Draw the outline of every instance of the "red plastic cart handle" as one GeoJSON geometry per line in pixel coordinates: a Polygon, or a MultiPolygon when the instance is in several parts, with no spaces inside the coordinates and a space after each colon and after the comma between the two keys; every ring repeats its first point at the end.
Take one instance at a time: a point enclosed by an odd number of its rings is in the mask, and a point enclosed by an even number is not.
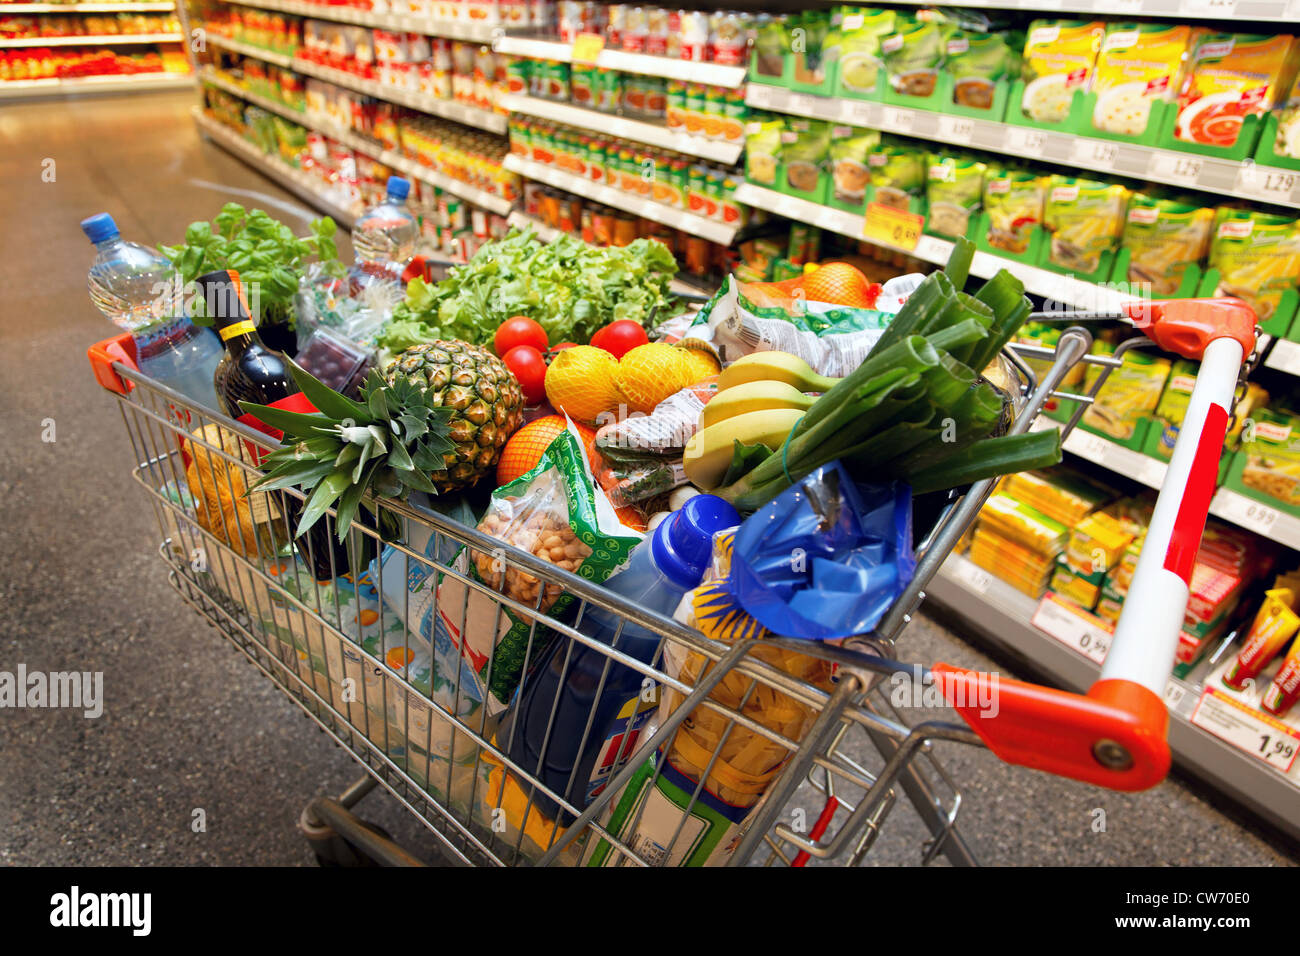
{"type": "Polygon", "coordinates": [[[1160,347],[1189,359],[1200,360],[1211,341],[1222,338],[1233,338],[1241,345],[1243,355],[1251,355],[1255,342],[1256,315],[1249,305],[1238,298],[1217,298],[1152,300],[1137,300],[1124,304],[1124,313],[1160,347]]]}
{"type": "Polygon", "coordinates": [[[114,362],[119,362],[138,372],[136,343],[133,337],[127,332],[88,347],[88,357],[95,377],[101,386],[120,395],[125,395],[134,387],[133,383],[122,378],[112,367],[114,362]]]}

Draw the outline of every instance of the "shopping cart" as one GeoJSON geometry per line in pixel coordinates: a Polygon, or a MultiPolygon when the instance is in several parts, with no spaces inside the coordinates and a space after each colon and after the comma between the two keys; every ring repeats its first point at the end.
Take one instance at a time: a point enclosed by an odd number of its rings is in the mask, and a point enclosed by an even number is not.
{"type": "MultiPolygon", "coordinates": [[[[338,799],[316,798],[300,823],[322,862],[408,864],[417,859],[351,812],[357,801],[379,784],[424,822],[444,856],[464,864],[672,865],[696,852],[718,758],[732,734],[744,733],[777,751],[767,787],[714,851],[729,865],[862,861],[903,792],[930,831],[921,858],[972,864],[975,856],[957,825],[962,792],[931,751],[938,741],[986,746],[1004,761],[1119,790],[1138,791],[1162,781],[1170,765],[1163,698],[1234,397],[1254,362],[1255,314],[1237,299],[1130,302],[1123,314],[1047,313],[1034,318],[1067,322],[1054,349],[1015,345],[1006,351],[1021,404],[1009,431],[1023,434],[1051,397],[1079,403],[1068,433],[1129,348],[1147,340],[1202,364],[1130,588],[1142,599],[1127,601],[1099,681],[1082,696],[937,663],[927,667],[899,662],[896,646],[934,575],[993,491],[994,481],[980,481],[948,502],[918,545],[916,575],[873,633],[833,643],[747,638],[728,643],[627,603],[603,588],[436,511],[386,499],[371,503],[377,520],[353,523],[348,539],[358,563],[386,548],[403,559],[388,574],[434,568],[467,605],[471,596],[530,621],[528,649],[562,641],[564,667],[581,644],[606,658],[595,699],[614,665],[643,674],[654,700],[676,700],[614,749],[604,788],[584,807],[544,783],[541,768],[511,761],[509,741],[495,739],[501,715],[474,700],[460,673],[430,678],[428,639],[413,627],[410,609],[386,597],[383,561],[372,561],[368,571],[319,581],[289,543],[289,507],[276,507],[273,494],[243,495],[261,474],[256,462],[277,445],[265,433],[195,404],[136,370],[129,335],[90,348],[96,379],[116,396],[137,463],[133,474],[153,505],[162,540],[160,552],[175,591],[362,764],[367,774],[338,799]],[[666,749],[703,713],[726,724],[712,753],[701,754],[702,772],[679,783],[678,818],[646,835],[648,798],[666,771],[666,749]],[[487,587],[448,558],[462,547],[492,554],[502,564],[573,594],[577,615],[553,616],[525,603],[487,587]],[[593,605],[662,637],[650,665],[582,633],[581,617],[593,605]],[[794,736],[772,729],[744,705],[759,690],[806,709],[809,717],[794,736]],[[1125,318],[1144,331],[1111,356],[1090,355],[1091,334],[1073,321],[1125,318]],[[944,719],[893,703],[899,683],[938,689],[964,722],[944,719]],[[828,665],[833,680],[801,680],[771,662],[771,648],[809,655],[828,665]],[[1100,367],[1086,390],[1065,391],[1066,377],[1081,361],[1100,367]],[[665,665],[669,647],[700,662],[691,675],[665,665]],[[746,687],[736,700],[715,693],[724,680],[746,687]]],[[[429,609],[465,626],[465,607],[442,606],[431,590],[429,609]]],[[[589,717],[582,740],[601,731],[589,717]]]]}

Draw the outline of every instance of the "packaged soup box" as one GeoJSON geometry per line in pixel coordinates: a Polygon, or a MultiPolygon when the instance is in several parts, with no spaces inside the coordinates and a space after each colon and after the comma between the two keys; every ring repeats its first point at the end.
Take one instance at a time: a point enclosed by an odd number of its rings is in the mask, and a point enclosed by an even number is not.
{"type": "Polygon", "coordinates": [[[1188,26],[1157,23],[1110,24],[1105,34],[1092,81],[1092,90],[1096,95],[1092,121],[1094,129],[1111,134],[1138,137],[1147,132],[1152,105],[1156,102],[1175,102],[1194,32],[1188,26]]]}
{"type": "Polygon", "coordinates": [[[1202,34],[1194,41],[1186,80],[1179,95],[1174,134],[1178,139],[1202,145],[1225,147],[1235,147],[1245,117],[1266,115],[1283,98],[1296,72],[1297,47],[1295,38],[1289,35],[1202,34]]]}
{"type": "Polygon", "coordinates": [[[1089,22],[1070,20],[1037,20],[1030,24],[1024,54],[1024,74],[1025,84],[1021,107],[1024,116],[1035,123],[1056,124],[1064,122],[1068,117],[1075,90],[1087,90],[1105,32],[1104,24],[1098,21],[1089,22]]]}

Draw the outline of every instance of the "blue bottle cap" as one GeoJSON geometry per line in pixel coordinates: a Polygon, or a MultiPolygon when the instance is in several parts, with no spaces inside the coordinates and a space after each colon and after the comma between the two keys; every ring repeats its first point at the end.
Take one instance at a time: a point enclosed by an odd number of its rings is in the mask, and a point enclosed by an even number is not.
{"type": "Polygon", "coordinates": [[[388,197],[400,200],[404,200],[409,196],[410,188],[410,182],[401,176],[390,176],[387,182],[386,188],[388,197]]]}
{"type": "Polygon", "coordinates": [[[716,496],[701,494],[691,498],[676,512],[657,527],[651,540],[651,555],[656,566],[678,586],[688,589],[698,586],[711,557],[713,533],[736,526],[741,522],[740,514],[726,501],[716,496]]]}
{"type": "Polygon", "coordinates": [[[120,233],[111,215],[107,213],[100,213],[82,220],[80,225],[88,239],[93,243],[98,243],[105,240],[119,237],[120,233]]]}

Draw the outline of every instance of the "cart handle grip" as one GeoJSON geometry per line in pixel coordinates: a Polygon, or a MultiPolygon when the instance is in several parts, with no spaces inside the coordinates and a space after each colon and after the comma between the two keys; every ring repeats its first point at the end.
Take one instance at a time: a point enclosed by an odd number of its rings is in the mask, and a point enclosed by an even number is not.
{"type": "Polygon", "coordinates": [[[1096,681],[1085,696],[939,663],[929,669],[948,702],[996,756],[1005,761],[1116,790],[1133,792],[1148,789],[1166,778],[1172,758],[1167,741],[1168,712],[1161,697],[1133,681],[1114,679],[1096,681]]]}
{"type": "Polygon", "coordinates": [[[1216,339],[1233,338],[1241,345],[1243,357],[1251,354],[1255,344],[1256,315],[1252,308],[1240,299],[1222,297],[1157,300],[1136,300],[1125,303],[1122,307],[1124,314],[1160,347],[1189,359],[1200,360],[1209,344],[1216,339]]]}
{"type": "Polygon", "coordinates": [[[96,380],[103,387],[120,395],[126,395],[134,387],[133,383],[122,378],[112,367],[115,362],[119,362],[138,373],[136,342],[130,333],[123,333],[117,336],[107,339],[90,346],[87,353],[96,380]]]}

